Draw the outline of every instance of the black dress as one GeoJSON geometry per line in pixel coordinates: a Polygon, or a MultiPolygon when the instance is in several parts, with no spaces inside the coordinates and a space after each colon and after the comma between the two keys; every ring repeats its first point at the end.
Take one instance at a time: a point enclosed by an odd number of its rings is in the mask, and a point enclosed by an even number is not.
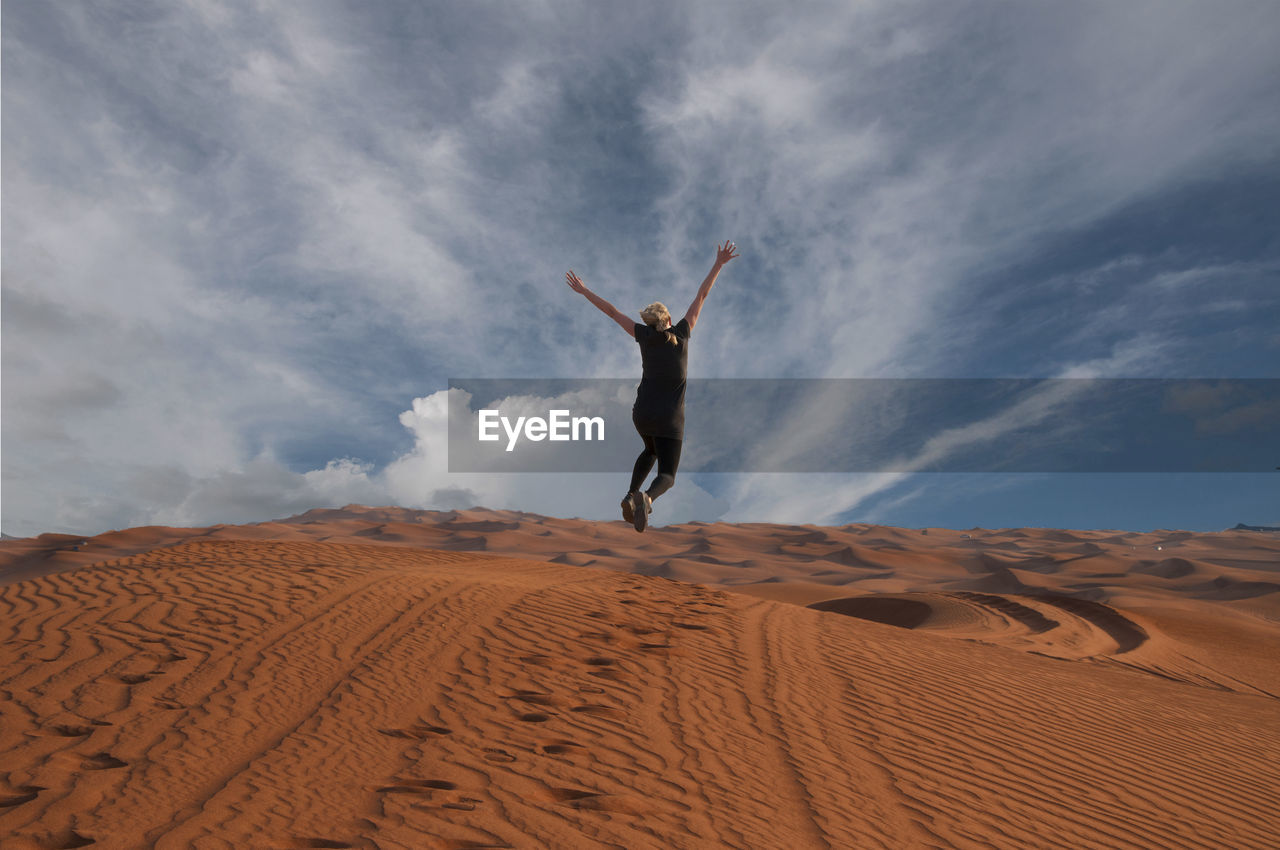
{"type": "Polygon", "coordinates": [[[675,345],[664,339],[665,333],[644,324],[635,324],[635,338],[642,353],[643,375],[633,409],[633,422],[640,435],[683,439],[685,397],[690,329],[686,318],[668,329],[676,340],[675,345]]]}

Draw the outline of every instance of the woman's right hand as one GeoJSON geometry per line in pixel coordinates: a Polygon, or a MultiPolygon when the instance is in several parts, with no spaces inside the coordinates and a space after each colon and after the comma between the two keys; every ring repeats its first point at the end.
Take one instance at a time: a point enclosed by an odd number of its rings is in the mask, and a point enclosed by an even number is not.
{"type": "Polygon", "coordinates": [[[584,283],[580,280],[571,269],[566,275],[566,281],[569,287],[574,291],[580,294],[586,294],[588,290],[584,283]]]}

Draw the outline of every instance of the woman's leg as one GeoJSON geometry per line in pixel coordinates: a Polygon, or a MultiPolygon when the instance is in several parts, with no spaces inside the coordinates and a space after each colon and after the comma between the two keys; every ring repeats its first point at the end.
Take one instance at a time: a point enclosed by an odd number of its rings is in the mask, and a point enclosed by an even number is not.
{"type": "Polygon", "coordinates": [[[655,445],[655,437],[641,435],[644,442],[645,447],[638,457],[635,463],[630,487],[628,493],[639,491],[645,479],[660,456],[655,445]]]}
{"type": "Polygon", "coordinates": [[[655,500],[673,486],[679,462],[682,445],[682,440],[673,438],[655,437],[646,437],[646,446],[651,439],[653,441],[658,465],[658,473],[649,489],[646,491],[651,500],[655,500]]]}

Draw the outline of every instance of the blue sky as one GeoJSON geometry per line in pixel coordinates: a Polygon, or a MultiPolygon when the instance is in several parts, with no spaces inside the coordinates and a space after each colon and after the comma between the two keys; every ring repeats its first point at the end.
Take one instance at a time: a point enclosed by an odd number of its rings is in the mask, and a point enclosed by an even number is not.
{"type": "MultiPolygon", "coordinates": [[[[569,267],[628,314],[658,298],[680,315],[726,237],[742,252],[718,281],[691,341],[691,377],[1280,377],[1280,7],[1273,3],[1000,3],[229,3],[209,2],[3,3],[3,530],[10,534],[253,521],[346,502],[449,508],[473,505],[612,519],[625,482],[608,475],[449,475],[444,458],[443,392],[450,377],[627,377],[640,371],[634,342],[561,281],[569,267]]],[[[657,524],[686,520],[871,521],[903,525],[1223,528],[1238,521],[1280,525],[1280,471],[1272,475],[686,475],[660,502],[657,524]]]]}

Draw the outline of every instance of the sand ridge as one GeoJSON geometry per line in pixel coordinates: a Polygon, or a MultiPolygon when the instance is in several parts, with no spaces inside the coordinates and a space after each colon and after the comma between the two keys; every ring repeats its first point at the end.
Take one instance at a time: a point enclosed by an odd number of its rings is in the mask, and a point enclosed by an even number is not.
{"type": "MultiPolygon", "coordinates": [[[[952,560],[973,539],[951,533],[913,569],[938,571],[943,588],[860,593],[807,578],[764,584],[764,589],[801,586],[787,603],[729,592],[732,588],[497,554],[474,543],[500,535],[559,547],[559,555],[622,551],[618,525],[482,511],[439,513],[385,538],[398,513],[359,517],[347,516],[205,530],[141,530],[120,534],[118,545],[154,548],[86,567],[50,569],[0,588],[0,829],[15,847],[975,847],[979,846],[1268,847],[1280,833],[1280,702],[1266,692],[1262,658],[1274,634],[1266,593],[1236,601],[1154,591],[1134,578],[1105,602],[1065,593],[1025,595],[958,589],[965,575],[982,580],[1005,561],[952,560]],[[855,616],[806,608],[814,589],[834,589],[827,602],[867,607],[855,616]],[[1143,601],[1147,610],[1117,606],[1115,597],[1143,601]]],[[[696,525],[642,539],[660,558],[668,546],[710,557],[781,557],[862,530],[696,525]]],[[[1192,572],[1179,565],[1141,580],[1179,581],[1215,568],[1265,573],[1266,545],[1210,547],[1191,536],[1179,540],[1192,572]]],[[[910,554],[906,530],[875,529],[881,561],[910,554]]],[[[1053,542],[1075,547],[1094,533],[1070,532],[1053,542]]],[[[29,543],[20,569],[39,571],[29,543]]]]}
{"type": "Polygon", "coordinates": [[[905,529],[859,523],[836,527],[695,522],[654,528],[639,536],[627,523],[554,518],[518,511],[430,511],[350,505],[252,525],[186,529],[146,527],[85,538],[57,535],[0,543],[0,584],[192,539],[288,540],[418,547],[512,557],[670,578],[801,605],[856,598],[853,610],[868,611],[906,597],[930,609],[918,628],[1060,658],[1125,666],[1199,685],[1277,696],[1280,690],[1280,570],[1280,534],[1237,530],[1216,533],[1093,531],[1050,529],[905,529]]]}

